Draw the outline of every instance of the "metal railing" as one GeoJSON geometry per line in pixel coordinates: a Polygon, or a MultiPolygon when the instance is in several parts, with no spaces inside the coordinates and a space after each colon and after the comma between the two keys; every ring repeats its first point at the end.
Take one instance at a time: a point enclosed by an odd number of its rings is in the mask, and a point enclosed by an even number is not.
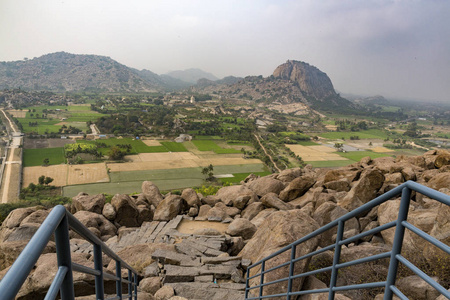
{"type": "Polygon", "coordinates": [[[58,269],[54,279],[45,297],[45,300],[54,300],[60,291],[61,300],[73,300],[75,296],[73,278],[73,272],[79,272],[95,276],[95,291],[97,300],[105,300],[104,287],[104,279],[108,279],[116,281],[116,296],[106,300],[120,299],[127,298],[137,300],[137,279],[138,273],[118,256],[61,205],[57,205],[50,213],[44,221],[6,274],[0,282],[0,299],[5,300],[14,299],[53,234],[55,239],[58,269]],[[93,245],[94,268],[90,268],[76,263],[72,263],[69,236],[69,228],[81,236],[93,245]],[[115,275],[103,272],[102,252],[106,254],[116,262],[116,271],[115,275]],[[121,274],[122,268],[128,269],[128,279],[123,279],[121,274]],[[128,295],[122,295],[122,284],[128,284],[128,295]]]}
{"type": "Polygon", "coordinates": [[[399,261],[443,295],[450,299],[450,292],[401,255],[404,234],[406,228],[450,255],[450,247],[419,229],[407,221],[412,190],[450,206],[450,196],[439,192],[412,181],[408,181],[326,225],[322,227],[250,266],[247,271],[245,299],[263,299],[284,297],[289,300],[291,296],[318,293],[328,293],[328,299],[334,299],[335,293],[340,291],[366,289],[380,287],[384,288],[384,300],[392,299],[394,294],[403,300],[408,299],[395,285],[399,261]],[[401,193],[401,200],[397,220],[388,223],[362,233],[343,239],[344,228],[345,222],[399,195],[401,193]],[[364,237],[372,235],[396,226],[393,244],[391,251],[358,259],[348,262],[340,263],[340,255],[342,246],[359,240],[364,237]],[[386,258],[390,258],[387,276],[385,281],[341,286],[336,286],[339,269],[386,258]],[[337,226],[337,234],[335,243],[297,258],[295,249],[305,242],[337,226]],[[334,249],[332,265],[327,267],[299,274],[294,274],[294,264],[313,256],[334,249]],[[294,279],[331,271],[331,277],[329,287],[321,289],[293,291],[292,284],[294,279]],[[265,283],[265,275],[284,267],[290,271],[288,277],[278,279],[265,283]],[[287,283],[287,290],[278,294],[264,295],[264,288],[281,282],[287,283]],[[290,253],[290,260],[266,270],[266,262],[284,253],[290,253]],[[259,284],[250,287],[250,280],[260,277],[259,284]],[[256,275],[251,276],[251,270],[260,265],[260,269],[256,275]]]}

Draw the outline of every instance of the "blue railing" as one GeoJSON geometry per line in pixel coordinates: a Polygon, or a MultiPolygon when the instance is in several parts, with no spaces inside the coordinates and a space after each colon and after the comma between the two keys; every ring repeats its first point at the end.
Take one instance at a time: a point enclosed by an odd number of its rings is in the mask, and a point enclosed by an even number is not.
{"type": "Polygon", "coordinates": [[[339,291],[379,288],[384,288],[384,300],[391,299],[394,294],[403,300],[408,299],[395,285],[399,261],[443,295],[450,299],[450,292],[401,255],[404,233],[406,228],[450,255],[450,247],[424,232],[411,224],[407,220],[412,190],[450,206],[450,196],[439,192],[414,182],[408,181],[326,225],[250,266],[247,271],[245,299],[260,299],[284,297],[291,300],[291,296],[318,293],[328,293],[328,299],[334,299],[335,293],[339,291]],[[401,201],[397,220],[345,239],[343,237],[345,222],[399,195],[401,193],[401,201]],[[372,235],[393,227],[396,227],[393,245],[391,251],[343,263],[340,263],[340,255],[342,246],[359,240],[364,237],[372,235]],[[339,269],[386,258],[390,258],[388,273],[385,281],[341,286],[336,286],[339,269]],[[331,266],[299,274],[294,274],[294,264],[300,261],[332,249],[334,249],[333,261],[331,266]],[[305,242],[337,226],[336,243],[296,258],[296,248],[300,246],[305,242]],[[292,291],[292,284],[294,279],[331,271],[331,277],[329,287],[321,289],[298,291],[292,291]],[[264,275],[284,267],[289,269],[289,276],[266,283],[264,275]],[[266,262],[271,259],[281,254],[290,252],[290,260],[266,270],[266,262]],[[287,291],[276,294],[268,295],[264,294],[264,287],[283,282],[287,284],[287,291]],[[260,266],[260,270],[258,274],[251,276],[251,269],[260,266]],[[259,278],[257,285],[250,286],[250,280],[259,278]]]}
{"type": "Polygon", "coordinates": [[[138,273],[118,256],[61,205],[57,205],[49,214],[17,259],[3,278],[0,283],[0,299],[5,300],[14,299],[32,269],[35,265],[43,250],[54,233],[56,248],[58,270],[52,283],[45,297],[45,300],[54,300],[60,291],[61,300],[73,300],[75,296],[73,280],[73,272],[79,272],[95,276],[95,291],[97,300],[105,300],[104,287],[104,279],[107,279],[116,281],[116,296],[106,300],[120,299],[127,298],[137,300],[137,279],[138,273]],[[93,245],[94,269],[76,263],[72,263],[69,238],[69,228],[81,236],[93,245]],[[106,254],[116,262],[116,271],[115,275],[103,271],[102,253],[106,254]],[[121,274],[122,268],[128,269],[128,279],[123,279],[121,274]],[[122,295],[122,284],[128,284],[128,295],[122,295]]]}

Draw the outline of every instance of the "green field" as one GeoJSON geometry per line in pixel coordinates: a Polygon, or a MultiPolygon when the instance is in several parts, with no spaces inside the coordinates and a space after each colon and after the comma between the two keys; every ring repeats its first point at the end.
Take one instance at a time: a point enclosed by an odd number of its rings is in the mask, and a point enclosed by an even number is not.
{"type": "Polygon", "coordinates": [[[107,148],[99,148],[99,150],[102,154],[106,154],[109,150],[110,147],[118,145],[122,145],[131,144],[132,149],[130,154],[145,153],[164,152],[168,152],[167,148],[163,146],[156,146],[150,147],[146,145],[141,140],[137,140],[130,138],[124,138],[120,139],[116,138],[110,138],[108,139],[102,139],[94,141],[78,140],[77,143],[86,144],[97,144],[102,143],[106,144],[107,148]]]}
{"type": "MultiPolygon", "coordinates": [[[[205,176],[201,172],[201,168],[182,168],[178,169],[154,170],[119,172],[109,173],[111,181],[110,183],[100,183],[69,186],[63,188],[64,196],[71,197],[75,196],[81,191],[91,194],[97,194],[106,192],[109,194],[127,194],[137,192],[141,192],[142,181],[149,180],[156,184],[160,190],[169,190],[200,186],[204,183],[205,176]]],[[[265,168],[266,167],[262,164],[235,165],[219,166],[214,167],[214,175],[227,174],[236,174],[234,178],[225,178],[231,182],[238,182],[247,176],[251,173],[263,175],[270,174],[265,168]]]]}
{"type": "Polygon", "coordinates": [[[312,146],[321,145],[312,141],[298,141],[297,144],[304,146],[312,146]]]}
{"type": "Polygon", "coordinates": [[[218,145],[215,141],[211,140],[192,140],[192,143],[196,146],[199,151],[213,151],[218,154],[240,153],[240,150],[223,148],[218,145]]]}
{"type": "Polygon", "coordinates": [[[358,136],[360,140],[361,139],[386,139],[388,136],[386,132],[382,130],[376,129],[368,129],[370,130],[351,132],[333,132],[319,133],[318,135],[321,137],[329,139],[340,139],[345,138],[343,139],[349,140],[351,136],[358,136]]]}
{"type": "Polygon", "coordinates": [[[24,149],[23,159],[23,163],[24,167],[37,166],[42,166],[44,158],[49,158],[49,165],[55,165],[65,163],[64,152],[64,148],[61,147],[57,148],[51,148],[29,149],[24,149]]]}
{"type": "MultiPolygon", "coordinates": [[[[170,142],[161,142],[161,143],[168,151],[173,152],[186,152],[188,151],[184,145],[182,144],[184,143],[170,142]]],[[[158,147],[157,145],[156,147],[158,147]]]]}
{"type": "Polygon", "coordinates": [[[363,158],[368,156],[372,158],[370,159],[376,159],[374,158],[382,157],[391,156],[391,155],[383,153],[378,153],[370,151],[352,151],[348,152],[336,152],[334,153],[338,154],[343,157],[347,158],[356,162],[358,162],[363,158]]]}
{"type": "Polygon", "coordinates": [[[252,174],[263,177],[264,176],[269,175],[272,173],[267,171],[265,172],[259,172],[241,173],[234,173],[233,176],[235,177],[225,178],[220,178],[219,180],[224,183],[230,183],[234,184],[239,183],[251,174],[252,174]]]}

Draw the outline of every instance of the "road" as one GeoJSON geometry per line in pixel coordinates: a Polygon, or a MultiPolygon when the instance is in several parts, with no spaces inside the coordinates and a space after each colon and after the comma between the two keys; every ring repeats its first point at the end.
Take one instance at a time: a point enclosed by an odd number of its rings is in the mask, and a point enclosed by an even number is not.
{"type": "Polygon", "coordinates": [[[260,141],[259,137],[255,134],[254,135],[257,140],[259,144],[265,153],[267,157],[268,156],[274,167],[278,172],[282,172],[281,171],[275,163],[271,155],[270,156],[268,152],[267,152],[265,148],[260,141]]]}
{"type": "Polygon", "coordinates": [[[21,168],[22,162],[20,158],[20,154],[22,142],[23,137],[22,136],[16,125],[2,109],[1,111],[5,118],[8,122],[7,126],[11,142],[9,146],[6,150],[8,154],[6,156],[6,161],[3,162],[4,166],[4,171],[1,184],[0,195],[1,203],[7,203],[11,201],[18,199],[18,195],[20,186],[20,174],[16,174],[17,172],[21,173],[22,169],[21,168]],[[11,178],[16,177],[13,179],[11,178]]]}

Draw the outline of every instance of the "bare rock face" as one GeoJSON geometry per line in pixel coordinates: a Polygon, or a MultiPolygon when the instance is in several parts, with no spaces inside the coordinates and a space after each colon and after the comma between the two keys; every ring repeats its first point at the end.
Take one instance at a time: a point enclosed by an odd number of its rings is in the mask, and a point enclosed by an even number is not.
{"type": "Polygon", "coordinates": [[[2,226],[8,228],[13,228],[19,226],[23,219],[24,219],[29,215],[34,212],[39,208],[36,207],[31,207],[27,208],[19,208],[14,210],[8,215],[4,221],[3,220],[2,226]]]}
{"type": "Polygon", "coordinates": [[[281,181],[275,179],[270,177],[264,177],[253,180],[246,186],[252,190],[260,197],[261,197],[269,193],[272,193],[279,194],[281,190],[283,190],[285,186],[284,185],[281,181]]]}
{"type": "Polygon", "coordinates": [[[250,196],[249,204],[255,202],[258,198],[255,192],[248,188],[248,187],[240,185],[233,185],[235,186],[229,186],[220,188],[216,194],[216,196],[224,203],[228,206],[233,204],[233,200],[241,196],[250,196]]]}
{"type": "MultiPolygon", "coordinates": [[[[249,259],[253,262],[256,262],[319,228],[317,222],[300,210],[291,210],[289,211],[281,211],[271,214],[261,225],[253,236],[239,254],[239,256],[249,259]]],[[[296,249],[296,257],[299,257],[310,252],[310,251],[315,250],[318,245],[318,239],[311,239],[296,249]]],[[[266,263],[266,269],[269,269],[284,262],[289,261],[291,252],[287,251],[266,263]]],[[[268,286],[264,288],[264,295],[280,293],[287,290],[287,282],[281,282],[281,283],[268,286]]],[[[265,281],[267,282],[288,276],[288,268],[280,268],[275,271],[265,274],[265,281]]],[[[298,274],[304,272],[308,264],[309,260],[303,260],[300,262],[296,263],[294,273],[298,274]]],[[[303,278],[293,281],[293,290],[301,290],[303,282],[303,278]]],[[[251,268],[250,277],[260,272],[260,267],[251,268]]],[[[260,278],[256,278],[250,281],[250,286],[254,286],[259,283],[260,278]]]]}
{"type": "Polygon", "coordinates": [[[149,204],[153,204],[156,208],[158,206],[160,202],[164,199],[160,192],[158,187],[150,181],[144,181],[142,184],[142,192],[144,196],[145,199],[147,200],[149,204]]]}
{"type": "Polygon", "coordinates": [[[274,77],[293,81],[297,83],[301,89],[317,99],[321,100],[327,97],[336,95],[330,79],[326,74],[315,67],[304,62],[287,60],[287,62],[277,67],[273,74],[274,77]]]}
{"type": "Polygon", "coordinates": [[[197,206],[198,208],[201,204],[201,202],[197,194],[194,189],[190,188],[186,188],[188,189],[184,189],[182,193],[181,198],[185,200],[189,207],[197,206]]]}
{"type": "Polygon", "coordinates": [[[101,214],[105,203],[105,195],[101,194],[90,196],[87,194],[83,193],[79,193],[78,195],[72,198],[72,206],[75,208],[75,212],[80,211],[88,211],[93,212],[99,214],[101,214]]]}
{"type": "Polygon", "coordinates": [[[123,226],[130,227],[136,227],[140,225],[138,221],[139,211],[131,197],[127,195],[123,194],[117,194],[112,197],[111,203],[116,211],[116,217],[115,221],[123,226]]]}
{"type": "Polygon", "coordinates": [[[46,218],[50,212],[50,210],[37,210],[29,215],[24,219],[22,221],[20,225],[22,226],[26,224],[42,224],[42,223],[46,218]]]}
{"type": "MultiPolygon", "coordinates": [[[[405,291],[406,296],[410,299],[425,300],[432,299],[436,299],[440,294],[438,291],[428,284],[422,279],[416,275],[400,278],[396,284],[396,285],[400,290],[405,291]]],[[[434,281],[438,281],[438,277],[433,277],[434,281]]]]}
{"type": "Polygon", "coordinates": [[[153,219],[159,221],[167,221],[171,220],[175,217],[181,212],[183,204],[183,201],[181,197],[177,195],[170,195],[167,197],[161,202],[159,204],[156,208],[153,219]]]}
{"type": "Polygon", "coordinates": [[[279,197],[282,201],[288,202],[295,199],[296,198],[301,196],[306,193],[309,189],[309,188],[313,186],[315,182],[315,179],[311,176],[307,175],[296,178],[291,182],[290,182],[288,186],[280,192],[279,197]]]}
{"type": "Polygon", "coordinates": [[[358,179],[361,173],[361,169],[360,168],[350,167],[346,167],[342,168],[333,170],[330,170],[325,174],[324,179],[324,183],[335,181],[343,179],[347,179],[349,183],[350,182],[351,182],[358,179]]]}
{"type": "Polygon", "coordinates": [[[113,221],[116,217],[116,212],[114,206],[110,203],[106,203],[103,208],[102,213],[108,220],[113,221]]]}
{"type": "Polygon", "coordinates": [[[260,202],[254,202],[246,207],[242,212],[242,217],[247,219],[250,220],[251,220],[263,210],[265,209],[264,205],[260,202]]]}
{"type": "MultiPolygon", "coordinates": [[[[28,244],[29,240],[25,240],[21,241],[17,241],[0,243],[0,270],[3,270],[8,267],[12,265],[26,245],[28,244]]],[[[50,241],[43,250],[43,254],[49,253],[53,253],[56,251],[55,242],[50,241]]]]}
{"type": "Polygon", "coordinates": [[[442,188],[449,188],[450,186],[450,173],[448,172],[444,173],[442,173],[438,174],[434,177],[428,181],[427,186],[434,189],[439,190],[442,188]]]}
{"type": "Polygon", "coordinates": [[[238,218],[231,222],[227,229],[226,233],[232,236],[242,236],[245,240],[249,239],[253,236],[257,229],[255,225],[248,220],[243,218],[238,218]]]}

